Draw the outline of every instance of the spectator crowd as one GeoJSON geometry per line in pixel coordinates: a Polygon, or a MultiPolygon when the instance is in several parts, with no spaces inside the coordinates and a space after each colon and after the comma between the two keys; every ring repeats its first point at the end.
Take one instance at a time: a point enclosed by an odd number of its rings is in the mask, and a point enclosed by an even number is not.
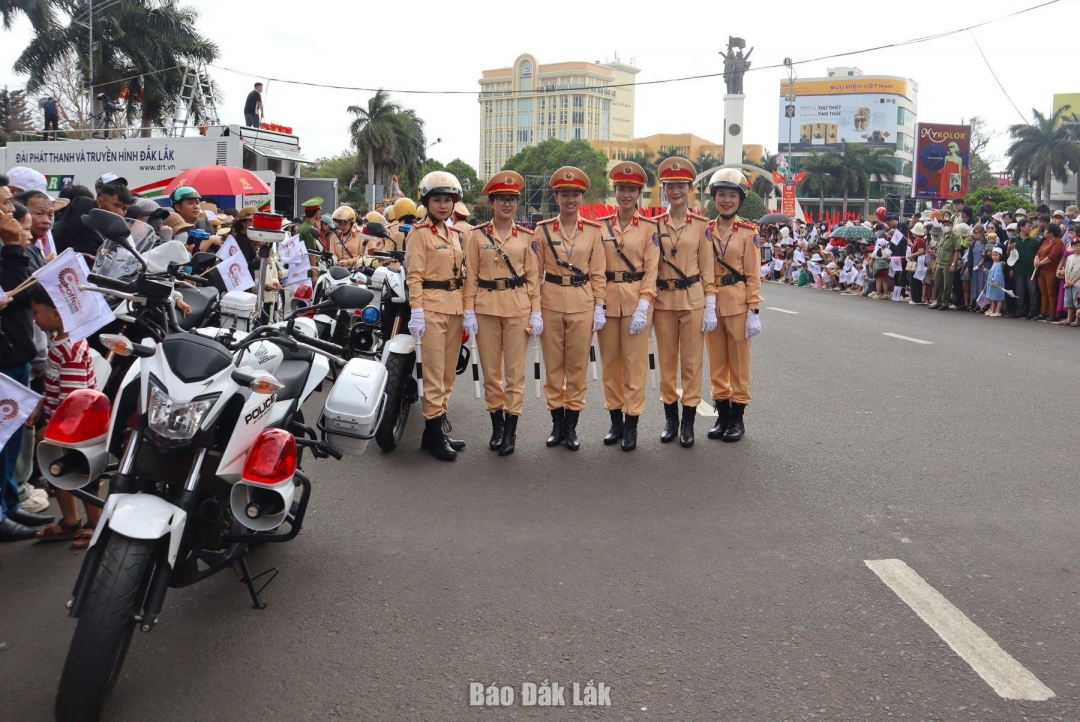
{"type": "Polygon", "coordinates": [[[988,197],[977,210],[957,200],[948,208],[922,211],[904,219],[879,207],[876,221],[853,221],[831,227],[824,223],[765,224],[762,228],[762,280],[834,291],[841,294],[926,306],[931,310],[976,312],[991,317],[1010,317],[1080,327],[1080,238],[1080,208],[1074,205],[1051,211],[1045,204],[1034,211],[995,212],[988,197]]]}

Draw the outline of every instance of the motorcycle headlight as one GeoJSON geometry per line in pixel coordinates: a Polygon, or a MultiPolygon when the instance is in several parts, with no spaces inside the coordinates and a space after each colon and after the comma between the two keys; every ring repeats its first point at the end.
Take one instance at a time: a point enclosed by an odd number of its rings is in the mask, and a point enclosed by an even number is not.
{"type": "Polygon", "coordinates": [[[168,396],[164,389],[151,379],[149,385],[147,409],[147,422],[151,431],[166,439],[182,441],[192,439],[198,431],[204,417],[214,404],[220,394],[215,394],[197,398],[189,402],[177,401],[168,396]]]}
{"type": "Polygon", "coordinates": [[[366,306],[361,313],[361,318],[362,322],[369,325],[373,325],[379,322],[381,314],[379,309],[374,306],[366,306]]]}

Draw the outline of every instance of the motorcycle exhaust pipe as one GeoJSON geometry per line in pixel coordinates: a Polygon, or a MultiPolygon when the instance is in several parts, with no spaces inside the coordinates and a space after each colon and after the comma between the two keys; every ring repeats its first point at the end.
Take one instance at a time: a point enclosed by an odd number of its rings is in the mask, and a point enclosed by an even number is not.
{"type": "Polygon", "coordinates": [[[234,484],[230,496],[230,505],[233,516],[240,524],[253,531],[261,532],[274,530],[283,523],[288,512],[292,505],[295,492],[295,485],[291,477],[273,486],[249,482],[242,480],[234,484]]]}
{"type": "Polygon", "coordinates": [[[80,448],[73,448],[44,440],[38,445],[37,454],[38,463],[44,477],[51,483],[58,488],[70,491],[82,488],[100,476],[108,460],[107,441],[80,448]]]}

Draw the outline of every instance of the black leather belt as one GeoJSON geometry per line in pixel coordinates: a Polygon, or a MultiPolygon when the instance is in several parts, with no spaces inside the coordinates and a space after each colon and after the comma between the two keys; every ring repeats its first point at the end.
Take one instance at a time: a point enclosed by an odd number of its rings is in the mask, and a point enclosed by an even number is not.
{"type": "Polygon", "coordinates": [[[644,276],[644,272],[615,271],[617,272],[606,272],[605,274],[608,281],[618,283],[628,283],[642,280],[644,276]]]}
{"type": "Polygon", "coordinates": [[[726,274],[728,275],[718,276],[717,281],[718,285],[722,287],[725,286],[734,285],[740,282],[746,282],[746,276],[742,274],[726,274]]]}
{"type": "Polygon", "coordinates": [[[442,281],[432,280],[422,280],[422,288],[427,289],[433,289],[450,291],[454,291],[462,288],[462,279],[451,279],[442,281]]]}
{"type": "Polygon", "coordinates": [[[584,274],[571,276],[556,274],[545,272],[544,277],[544,281],[561,286],[581,286],[588,282],[588,276],[584,274]]]}
{"type": "Polygon", "coordinates": [[[491,290],[503,290],[520,288],[524,285],[525,281],[524,277],[520,277],[514,278],[504,278],[489,280],[479,279],[477,283],[479,288],[491,290]]]}
{"type": "Polygon", "coordinates": [[[684,290],[700,282],[701,278],[700,275],[695,275],[680,279],[657,279],[657,284],[658,290],[684,290]]]}

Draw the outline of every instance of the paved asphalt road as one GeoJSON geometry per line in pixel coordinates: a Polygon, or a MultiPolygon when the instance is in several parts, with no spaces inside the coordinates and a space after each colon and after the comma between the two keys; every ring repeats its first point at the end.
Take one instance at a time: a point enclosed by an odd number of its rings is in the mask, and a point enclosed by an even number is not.
{"type": "MultiPolygon", "coordinates": [[[[291,544],[256,551],[250,560],[256,572],[273,565],[282,572],[265,593],[270,608],[256,612],[231,572],[169,595],[160,625],[149,635],[137,633],[107,714],[109,720],[449,720],[558,719],[665,720],[1079,720],[1077,454],[1069,442],[1080,421],[1074,393],[1080,330],[839,296],[835,293],[765,284],[766,308],[762,313],[764,333],[754,344],[754,401],[747,413],[748,437],[733,446],[704,439],[711,420],[699,417],[699,442],[690,451],[657,442],[663,418],[657,392],[651,391],[638,452],[626,453],[599,443],[606,426],[600,383],[591,381],[580,453],[543,447],[549,418],[530,386],[516,455],[502,460],[486,449],[487,419],[466,375],[455,387],[451,419],[470,447],[455,464],[442,464],[417,451],[421,425],[416,413],[404,449],[309,465],[315,493],[303,535],[291,544]],[[1045,701],[1004,700],[863,562],[900,558],[1057,696],[1045,701]],[[546,680],[610,685],[611,708],[469,708],[469,681],[515,685],[546,680]],[[931,341],[922,345],[883,333],[931,341]]],[[[74,623],[63,609],[82,555],[60,545],[21,544],[0,547],[0,679],[5,680],[0,719],[47,720],[74,623]]]]}

